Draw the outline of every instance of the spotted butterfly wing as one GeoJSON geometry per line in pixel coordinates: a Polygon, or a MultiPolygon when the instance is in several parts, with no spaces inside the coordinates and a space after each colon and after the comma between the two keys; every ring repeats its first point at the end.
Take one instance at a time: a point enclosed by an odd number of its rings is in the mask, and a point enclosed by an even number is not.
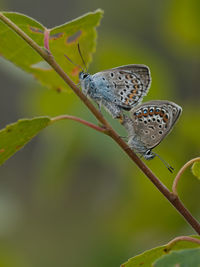
{"type": "Polygon", "coordinates": [[[151,81],[150,71],[147,66],[143,65],[132,64],[132,65],[121,66],[119,67],[103,71],[92,75],[93,80],[99,85],[101,80],[107,86],[104,86],[103,93],[105,93],[107,98],[111,98],[115,97],[111,101],[118,106],[128,110],[137,105],[142,101],[143,97],[147,94],[150,87],[151,81]]]}
{"type": "Polygon", "coordinates": [[[135,108],[131,110],[132,131],[133,132],[129,134],[135,135],[140,142],[144,145],[145,149],[151,149],[158,145],[168,133],[172,130],[173,126],[179,117],[182,111],[181,107],[174,103],[173,102],[157,100],[158,101],[152,101],[144,103],[135,108]]]}

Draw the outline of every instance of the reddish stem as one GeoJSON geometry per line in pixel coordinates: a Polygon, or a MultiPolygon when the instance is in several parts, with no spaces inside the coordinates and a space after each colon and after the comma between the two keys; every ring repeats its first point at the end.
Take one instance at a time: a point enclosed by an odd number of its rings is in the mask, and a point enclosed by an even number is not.
{"type": "Polygon", "coordinates": [[[45,27],[44,36],[44,47],[49,51],[50,50],[49,47],[49,42],[50,30],[46,28],[45,27]]]}
{"type": "Polygon", "coordinates": [[[199,161],[200,161],[200,157],[196,157],[198,158],[195,158],[187,162],[179,171],[174,180],[172,188],[172,192],[176,195],[177,195],[177,188],[178,182],[180,179],[182,175],[188,167],[194,163],[194,162],[199,161]]]}
{"type": "Polygon", "coordinates": [[[65,119],[73,120],[85,125],[97,131],[104,133],[106,133],[106,129],[102,127],[100,127],[94,124],[80,118],[74,116],[68,115],[62,115],[55,117],[51,119],[51,122],[53,122],[65,119]]]}

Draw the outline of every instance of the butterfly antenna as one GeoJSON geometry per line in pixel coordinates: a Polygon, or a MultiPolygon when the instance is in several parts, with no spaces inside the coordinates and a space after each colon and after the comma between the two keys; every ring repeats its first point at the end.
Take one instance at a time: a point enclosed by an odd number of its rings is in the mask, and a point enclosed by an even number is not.
{"type": "Polygon", "coordinates": [[[78,50],[83,63],[86,70],[87,73],[88,71],[88,69],[87,68],[84,60],[81,52],[79,42],[78,45],[78,50]]]}
{"type": "Polygon", "coordinates": [[[84,71],[84,69],[79,65],[73,62],[68,56],[64,54],[65,57],[74,65],[82,69],[83,73],[84,71]]]}
{"type": "Polygon", "coordinates": [[[174,170],[174,168],[172,166],[167,163],[164,159],[154,152],[151,152],[158,157],[163,163],[172,174],[174,170]]]}

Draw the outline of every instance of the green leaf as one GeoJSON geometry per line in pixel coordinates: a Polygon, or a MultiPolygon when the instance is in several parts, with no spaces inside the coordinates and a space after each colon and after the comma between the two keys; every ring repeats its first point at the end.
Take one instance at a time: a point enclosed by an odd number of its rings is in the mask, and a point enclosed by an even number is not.
{"type": "Polygon", "coordinates": [[[192,172],[194,176],[196,176],[199,180],[200,178],[200,162],[195,162],[192,166],[192,172]]]}
{"type": "Polygon", "coordinates": [[[197,266],[195,267],[200,267],[200,249],[198,248],[196,249],[188,249],[177,251],[173,251],[157,260],[155,262],[153,265],[155,267],[167,267],[176,266],[183,267],[187,266],[188,267],[192,267],[197,266]]]}
{"type": "Polygon", "coordinates": [[[39,118],[30,119],[26,119],[20,120],[17,122],[9,125],[5,128],[0,131],[0,165],[2,164],[15,153],[20,149],[27,143],[43,129],[50,124],[51,121],[49,117],[37,117],[39,118]]]}
{"type": "MultiPolygon", "coordinates": [[[[121,267],[137,267],[135,266],[149,267],[158,259],[163,256],[167,254],[165,253],[169,253],[168,247],[166,244],[165,246],[161,246],[156,248],[154,248],[134,257],[129,259],[126,263],[122,264],[121,267]]],[[[171,249],[171,251],[181,250],[186,249],[199,247],[199,245],[197,243],[180,240],[175,243],[171,249]]],[[[200,237],[198,236],[192,236],[199,239],[200,239],[200,237]]]]}
{"type": "MultiPolygon", "coordinates": [[[[96,11],[89,13],[72,21],[49,30],[50,34],[49,41],[50,50],[56,60],[71,78],[77,83],[78,79],[78,75],[80,68],[74,65],[66,59],[65,54],[76,64],[83,65],[82,61],[77,48],[77,43],[79,43],[84,59],[87,64],[92,61],[92,53],[94,53],[96,45],[96,36],[97,38],[96,28],[99,24],[103,13],[100,9],[96,11]]],[[[44,85],[59,91],[66,90],[68,87],[55,71],[44,61],[36,51],[32,48],[19,36],[10,28],[0,20],[0,54],[7,59],[25,71],[32,74],[36,78],[44,85]]],[[[31,18],[22,14],[10,12],[4,12],[3,14],[13,22],[31,38],[40,46],[44,48],[44,34],[45,28],[43,25],[31,18]]]]}

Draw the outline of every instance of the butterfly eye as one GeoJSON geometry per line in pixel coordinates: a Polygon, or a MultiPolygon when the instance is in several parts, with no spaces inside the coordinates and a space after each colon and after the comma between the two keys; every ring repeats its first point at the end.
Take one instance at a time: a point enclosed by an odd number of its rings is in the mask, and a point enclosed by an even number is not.
{"type": "Polygon", "coordinates": [[[147,150],[146,153],[146,155],[150,155],[151,154],[151,150],[147,150]]]}
{"type": "Polygon", "coordinates": [[[89,74],[83,74],[83,79],[85,79],[88,75],[89,74]]]}

